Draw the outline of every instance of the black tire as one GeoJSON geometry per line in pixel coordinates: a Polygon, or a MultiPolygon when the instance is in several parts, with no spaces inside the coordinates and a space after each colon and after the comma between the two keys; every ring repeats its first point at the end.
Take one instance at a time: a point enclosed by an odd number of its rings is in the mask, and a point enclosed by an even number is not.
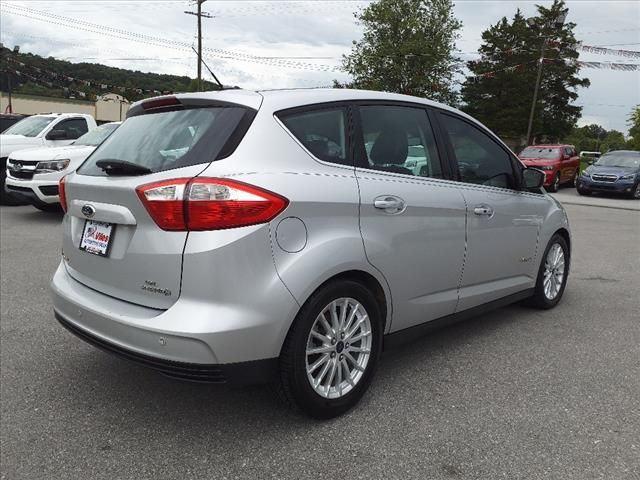
{"type": "Polygon", "coordinates": [[[62,212],[62,208],[60,204],[59,203],[47,204],[43,204],[45,203],[41,204],[34,204],[33,206],[39,210],[45,212],[62,212]]]}
{"type": "Polygon", "coordinates": [[[556,233],[550,239],[542,257],[536,282],[534,294],[527,302],[530,306],[541,309],[550,309],[556,306],[562,298],[566,285],[570,269],[570,252],[566,241],[562,235],[556,233]],[[544,292],[544,278],[545,264],[548,252],[554,244],[559,244],[563,251],[565,260],[565,268],[563,280],[559,291],[555,298],[551,299],[547,298],[544,292]]]}
{"type": "Polygon", "coordinates": [[[553,193],[557,192],[560,186],[560,173],[557,173],[553,181],[549,187],[548,186],[548,191],[552,193],[553,193]]]}
{"type": "Polygon", "coordinates": [[[640,183],[638,183],[629,195],[629,198],[637,200],[640,200],[640,183]]]}
{"type": "Polygon", "coordinates": [[[375,373],[382,348],[382,320],[379,306],[373,294],[360,283],[350,280],[338,280],[327,284],[314,293],[300,310],[288,334],[283,346],[279,362],[279,379],[277,387],[279,395],[292,407],[316,419],[328,419],[341,415],[357,404],[366,391],[375,373]],[[343,297],[351,297],[363,306],[370,319],[372,331],[371,353],[363,375],[352,390],[341,397],[333,399],[324,398],[314,390],[308,379],[306,369],[306,346],[311,329],[318,315],[334,300],[343,297]]]}
{"type": "Polygon", "coordinates": [[[24,205],[28,202],[22,196],[5,191],[6,167],[6,160],[3,158],[2,167],[0,170],[0,204],[10,206],[24,205]]]}
{"type": "Polygon", "coordinates": [[[580,172],[579,174],[579,169],[580,168],[576,169],[573,179],[570,183],[570,186],[575,187],[577,187],[579,182],[579,178],[580,172]]]}

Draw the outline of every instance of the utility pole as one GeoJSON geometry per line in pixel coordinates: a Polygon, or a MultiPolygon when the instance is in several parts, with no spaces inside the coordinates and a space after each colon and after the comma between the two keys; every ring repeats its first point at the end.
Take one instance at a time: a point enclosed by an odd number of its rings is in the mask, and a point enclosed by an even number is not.
{"type": "Polygon", "coordinates": [[[202,90],[203,87],[202,82],[202,26],[201,22],[203,17],[206,18],[213,18],[210,14],[206,12],[202,12],[202,4],[207,0],[195,0],[197,3],[197,12],[185,11],[184,13],[197,16],[198,44],[197,52],[198,58],[197,72],[198,86],[199,90],[202,90]]]}
{"type": "MultiPolygon", "coordinates": [[[[538,65],[537,76],[528,124],[527,133],[527,146],[531,144],[532,138],[531,138],[533,122],[538,95],[541,81],[542,71],[546,49],[549,43],[549,37],[545,36],[542,46],[538,65]]],[[[564,24],[568,13],[568,9],[561,11],[558,17],[554,20],[553,25],[556,29],[561,29],[564,24]]],[[[542,27],[538,25],[535,18],[528,18],[527,22],[530,28],[538,31],[542,27]]]]}
{"type": "Polygon", "coordinates": [[[545,38],[541,49],[540,57],[538,62],[538,66],[537,75],[533,98],[528,122],[527,137],[527,146],[532,144],[531,134],[535,110],[537,101],[539,89],[541,81],[542,70],[544,61],[544,56],[548,42],[548,38],[545,38]]]}

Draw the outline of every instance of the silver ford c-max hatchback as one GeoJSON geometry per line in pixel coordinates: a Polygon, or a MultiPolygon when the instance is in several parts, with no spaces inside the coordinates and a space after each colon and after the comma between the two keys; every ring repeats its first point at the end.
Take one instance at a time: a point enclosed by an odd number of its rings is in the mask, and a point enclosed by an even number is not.
{"type": "Polygon", "coordinates": [[[526,299],[540,308],[553,308],[562,296],[569,272],[570,238],[567,217],[562,207],[542,190],[543,172],[525,168],[499,139],[479,123],[457,110],[418,98],[376,92],[320,89],[252,92],[236,90],[158,97],[133,104],[126,121],[76,171],[61,180],[60,197],[65,210],[62,261],[52,281],[55,315],[62,325],[91,344],[171,376],[198,381],[243,383],[276,380],[284,397],[308,415],[327,418],[343,413],[360,399],[371,381],[383,347],[415,337],[440,324],[465,318],[487,309],[526,299]]]}

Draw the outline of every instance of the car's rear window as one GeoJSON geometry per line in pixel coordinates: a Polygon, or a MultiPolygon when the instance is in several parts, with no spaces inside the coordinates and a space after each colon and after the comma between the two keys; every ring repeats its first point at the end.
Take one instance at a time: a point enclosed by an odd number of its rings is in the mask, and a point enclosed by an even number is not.
{"type": "Polygon", "coordinates": [[[145,114],[129,118],[104,141],[78,170],[82,175],[102,176],[107,174],[95,164],[100,160],[116,160],[130,162],[148,168],[153,172],[157,172],[211,162],[217,158],[247,112],[243,107],[225,107],[194,108],[145,114]]]}

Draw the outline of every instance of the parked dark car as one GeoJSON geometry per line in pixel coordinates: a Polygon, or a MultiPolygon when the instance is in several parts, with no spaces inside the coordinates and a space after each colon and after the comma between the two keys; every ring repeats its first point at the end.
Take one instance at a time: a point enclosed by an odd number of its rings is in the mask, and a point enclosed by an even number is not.
{"type": "Polygon", "coordinates": [[[596,192],[623,194],[634,199],[640,199],[640,151],[621,150],[606,153],[581,173],[576,184],[577,192],[581,195],[589,195],[596,192]]]}

